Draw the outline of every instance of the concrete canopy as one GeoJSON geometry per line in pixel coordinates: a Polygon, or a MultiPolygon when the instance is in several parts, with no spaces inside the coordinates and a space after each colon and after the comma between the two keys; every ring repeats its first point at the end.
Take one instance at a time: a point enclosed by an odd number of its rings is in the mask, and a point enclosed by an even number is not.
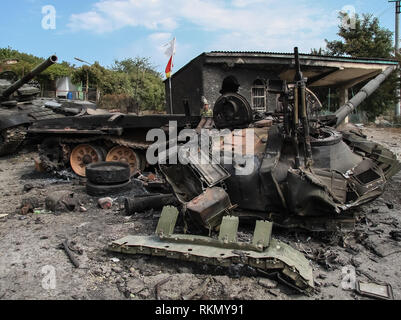
{"type": "MultiPolygon", "coordinates": [[[[387,68],[399,64],[394,60],[375,58],[360,58],[338,57],[320,56],[304,54],[300,54],[301,66],[304,77],[308,78],[308,86],[313,87],[351,87],[359,83],[375,77],[387,68]]],[[[263,68],[267,70],[276,70],[280,76],[281,79],[290,82],[294,80],[295,72],[295,62],[293,54],[285,53],[253,52],[217,52],[203,53],[204,64],[222,64],[229,68],[232,67],[242,67],[240,66],[263,68]]]]}

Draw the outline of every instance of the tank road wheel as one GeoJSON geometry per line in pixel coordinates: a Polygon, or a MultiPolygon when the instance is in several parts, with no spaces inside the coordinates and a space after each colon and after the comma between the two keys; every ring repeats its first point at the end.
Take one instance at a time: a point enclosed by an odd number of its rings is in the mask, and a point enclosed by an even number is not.
{"type": "Polygon", "coordinates": [[[90,164],[99,162],[104,161],[105,152],[102,148],[85,144],[76,146],[71,153],[70,159],[70,163],[73,170],[76,174],[82,177],[86,177],[86,166],[90,164]]]}
{"type": "Polygon", "coordinates": [[[106,157],[106,162],[121,162],[126,163],[130,166],[130,170],[131,176],[132,176],[138,172],[141,168],[141,162],[140,158],[136,152],[130,148],[122,146],[117,146],[110,150],[106,157]]]}

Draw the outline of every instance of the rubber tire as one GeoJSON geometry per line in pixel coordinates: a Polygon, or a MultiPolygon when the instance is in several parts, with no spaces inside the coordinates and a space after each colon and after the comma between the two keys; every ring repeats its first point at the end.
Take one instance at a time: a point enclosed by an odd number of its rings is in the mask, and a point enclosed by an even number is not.
{"type": "Polygon", "coordinates": [[[121,184],[129,181],[131,176],[129,164],[118,162],[100,162],[88,165],[86,169],[86,176],[89,182],[95,185],[110,185],[121,184]]]}
{"type": "Polygon", "coordinates": [[[113,195],[131,190],[132,189],[132,185],[131,180],[121,184],[111,185],[100,185],[94,184],[88,181],[86,184],[86,190],[88,195],[93,196],[108,196],[113,195]]]}

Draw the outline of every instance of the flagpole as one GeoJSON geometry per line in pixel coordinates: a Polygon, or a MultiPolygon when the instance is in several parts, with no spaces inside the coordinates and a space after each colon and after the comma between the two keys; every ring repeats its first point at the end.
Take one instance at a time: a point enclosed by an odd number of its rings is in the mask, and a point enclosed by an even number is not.
{"type": "Polygon", "coordinates": [[[173,107],[172,88],[172,81],[171,81],[174,57],[175,53],[175,44],[176,38],[174,37],[172,41],[168,43],[169,47],[165,53],[167,55],[170,57],[169,63],[166,68],[166,76],[168,77],[169,83],[170,106],[170,114],[173,114],[173,107]]]}
{"type": "Polygon", "coordinates": [[[172,91],[171,76],[169,78],[169,82],[170,98],[170,113],[173,114],[173,104],[172,91]]]}

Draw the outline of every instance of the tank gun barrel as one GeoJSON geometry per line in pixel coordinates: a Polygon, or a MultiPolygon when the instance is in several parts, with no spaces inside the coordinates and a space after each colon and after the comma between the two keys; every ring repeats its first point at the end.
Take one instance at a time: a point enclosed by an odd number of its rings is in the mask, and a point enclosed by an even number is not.
{"type": "Polygon", "coordinates": [[[295,65],[295,69],[296,73],[294,81],[295,79],[296,83],[298,81],[302,81],[303,79],[303,73],[302,75],[300,60],[299,55],[299,51],[298,47],[295,47],[294,49],[295,65]]]}
{"type": "Polygon", "coordinates": [[[394,67],[389,67],[374,79],[367,84],[359,91],[357,95],[356,95],[344,105],[335,113],[337,120],[335,127],[338,127],[356,108],[377,90],[381,85],[390,75],[398,67],[392,66],[394,67]]]}
{"type": "Polygon", "coordinates": [[[24,77],[17,81],[5,90],[2,94],[2,98],[7,98],[12,94],[19,89],[25,84],[32,80],[33,78],[41,73],[54,64],[58,61],[58,57],[54,55],[52,55],[45,61],[39,65],[37,67],[27,74],[24,77]]]}

